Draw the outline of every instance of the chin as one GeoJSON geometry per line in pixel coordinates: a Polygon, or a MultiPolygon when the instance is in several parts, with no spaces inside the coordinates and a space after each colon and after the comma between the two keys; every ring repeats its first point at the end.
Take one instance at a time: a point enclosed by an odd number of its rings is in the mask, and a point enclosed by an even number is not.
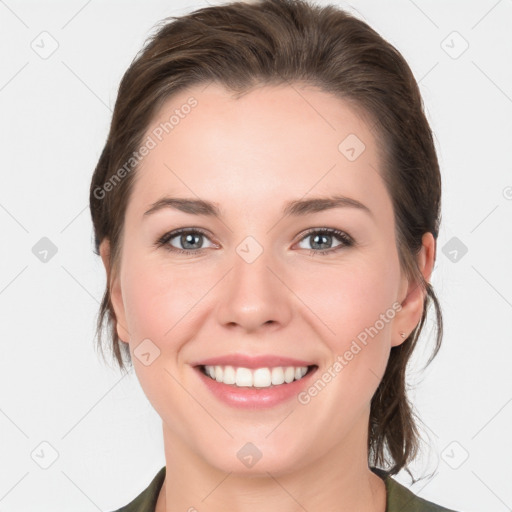
{"type": "Polygon", "coordinates": [[[251,441],[241,442],[238,440],[232,440],[231,446],[227,447],[217,454],[210,451],[204,456],[208,463],[221,471],[241,476],[263,477],[268,478],[268,472],[273,476],[284,475],[295,471],[307,463],[303,460],[300,464],[300,457],[299,452],[290,445],[287,453],[283,450],[282,446],[274,446],[266,440],[260,443],[251,441]]]}

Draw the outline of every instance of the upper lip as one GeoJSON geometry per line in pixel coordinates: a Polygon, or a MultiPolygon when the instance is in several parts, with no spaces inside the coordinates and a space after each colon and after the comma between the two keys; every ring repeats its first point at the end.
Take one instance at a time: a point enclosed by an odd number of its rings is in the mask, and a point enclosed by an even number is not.
{"type": "Polygon", "coordinates": [[[228,354],[197,361],[191,365],[194,366],[233,366],[253,369],[267,367],[276,367],[278,366],[287,367],[291,366],[296,367],[305,367],[313,365],[314,363],[289,357],[274,355],[266,355],[250,356],[242,354],[228,354]]]}

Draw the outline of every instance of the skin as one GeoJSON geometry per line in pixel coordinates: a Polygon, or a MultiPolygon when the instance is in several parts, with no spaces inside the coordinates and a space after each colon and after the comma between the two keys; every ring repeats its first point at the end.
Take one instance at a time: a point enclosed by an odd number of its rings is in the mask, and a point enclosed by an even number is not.
{"type": "MultiPolygon", "coordinates": [[[[384,373],[391,348],[403,342],[400,331],[409,334],[421,320],[424,292],[401,273],[395,241],[395,226],[391,200],[379,173],[380,163],[374,132],[349,104],[317,88],[294,85],[258,87],[236,100],[219,84],[200,85],[181,92],[167,101],[147,129],[147,135],[193,95],[199,103],[144,159],[127,206],[119,272],[110,274],[108,239],[101,244],[101,253],[110,283],[119,337],[129,345],[136,375],[146,395],[162,419],[167,475],[156,510],[244,511],[291,512],[299,509],[384,512],[386,501],[385,483],[367,468],[367,429],[371,399],[384,373]],[[204,386],[191,364],[200,359],[231,353],[285,355],[317,363],[319,377],[366,327],[372,326],[396,302],[402,308],[307,406],[293,400],[266,410],[238,410],[217,400],[204,386]],[[335,208],[297,217],[281,215],[286,200],[342,194],[366,204],[373,216],[355,208],[335,208]],[[161,235],[184,226],[202,228],[210,234],[198,240],[204,251],[187,256],[153,246],[161,235]],[[168,208],[143,216],[153,203],[165,195],[215,201],[223,214],[221,220],[168,208]],[[350,235],[357,245],[347,247],[336,236],[318,249],[312,236],[303,236],[306,229],[336,228],[350,235]],[[367,147],[355,161],[349,161],[337,148],[349,134],[355,134],[367,147]],[[236,247],[250,234],[264,250],[254,262],[248,263],[237,254],[236,247]],[[147,367],[132,352],[144,338],[159,348],[161,354],[147,367]],[[243,465],[235,454],[250,441],[264,454],[251,469],[243,465]],[[335,246],[341,250],[324,255],[319,253],[335,246]]],[[[434,263],[435,239],[427,232],[417,262],[427,282],[434,263]]],[[[178,235],[171,244],[183,249],[178,235]]]]}

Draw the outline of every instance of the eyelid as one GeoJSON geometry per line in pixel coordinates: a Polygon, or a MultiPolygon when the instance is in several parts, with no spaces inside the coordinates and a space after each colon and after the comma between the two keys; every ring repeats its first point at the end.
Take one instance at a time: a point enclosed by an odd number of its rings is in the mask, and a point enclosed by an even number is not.
{"type": "Polygon", "coordinates": [[[154,244],[154,246],[158,248],[162,246],[172,252],[174,251],[188,253],[192,254],[193,253],[198,254],[206,248],[202,248],[194,250],[190,250],[180,249],[169,245],[169,241],[185,233],[198,233],[202,235],[210,240],[212,244],[218,246],[218,244],[213,240],[211,235],[206,229],[191,226],[191,227],[178,228],[174,230],[168,231],[158,238],[154,244]]]}
{"type": "Polygon", "coordinates": [[[305,231],[301,233],[299,241],[301,241],[305,238],[313,233],[328,233],[343,239],[345,238],[352,243],[356,243],[352,236],[345,231],[340,229],[327,227],[321,227],[319,228],[310,228],[305,231]]]}
{"type": "MultiPolygon", "coordinates": [[[[208,231],[202,228],[193,227],[184,227],[169,231],[158,238],[154,245],[157,248],[163,247],[170,252],[192,256],[201,255],[210,247],[195,249],[181,249],[170,245],[169,241],[184,233],[196,233],[200,234],[209,240],[216,248],[220,245],[211,238],[213,238],[208,231]]],[[[306,239],[313,234],[317,233],[324,234],[328,234],[338,239],[341,243],[334,247],[321,250],[307,249],[300,248],[307,251],[312,255],[329,255],[344,249],[355,246],[356,242],[352,236],[345,231],[336,228],[324,227],[314,227],[302,232],[299,239],[294,246],[306,239]]]]}
{"type": "Polygon", "coordinates": [[[324,227],[322,228],[311,228],[301,233],[300,239],[294,245],[298,244],[313,234],[317,233],[322,234],[327,234],[338,239],[341,243],[337,246],[327,249],[322,250],[304,249],[313,255],[327,255],[338,252],[340,250],[347,248],[353,247],[357,244],[352,236],[345,231],[335,228],[324,227]]]}

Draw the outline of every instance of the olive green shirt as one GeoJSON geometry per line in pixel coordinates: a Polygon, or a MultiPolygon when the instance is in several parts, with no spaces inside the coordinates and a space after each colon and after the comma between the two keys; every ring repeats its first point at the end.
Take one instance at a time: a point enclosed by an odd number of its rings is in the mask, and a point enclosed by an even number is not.
{"type": "MultiPolygon", "coordinates": [[[[440,506],[415,495],[412,491],[395,480],[384,471],[378,468],[370,467],[371,470],[385,481],[387,497],[386,498],[386,512],[456,512],[440,506]]],[[[159,493],[165,479],[166,467],[160,469],[147,488],[138,495],[135,499],[125,506],[114,512],[155,512],[155,508],[159,493]]]]}

